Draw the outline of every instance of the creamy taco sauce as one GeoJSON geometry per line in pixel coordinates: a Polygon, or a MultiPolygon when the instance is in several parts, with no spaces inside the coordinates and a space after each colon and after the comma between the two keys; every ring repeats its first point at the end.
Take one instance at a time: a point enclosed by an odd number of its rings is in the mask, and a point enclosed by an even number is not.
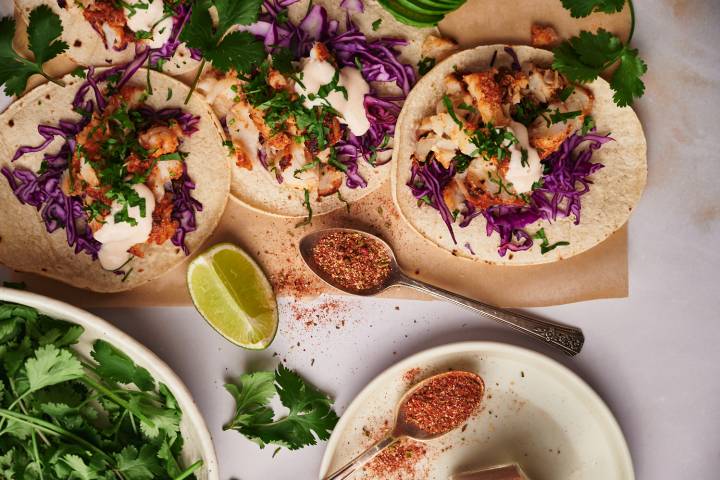
{"type": "Polygon", "coordinates": [[[149,43],[152,48],[158,48],[165,44],[172,34],[173,22],[173,18],[169,16],[164,18],[164,4],[163,0],[125,0],[124,12],[127,19],[127,26],[134,32],[152,32],[152,38],[149,43]],[[134,10],[127,7],[135,7],[134,10]]]}
{"type": "Polygon", "coordinates": [[[140,206],[127,208],[130,217],[136,220],[137,224],[133,225],[127,222],[116,223],[114,217],[122,208],[118,202],[113,202],[110,212],[105,219],[105,223],[93,235],[96,240],[102,244],[98,257],[103,268],[107,270],[116,270],[122,267],[132,256],[127,250],[137,244],[145,243],[148,239],[152,229],[153,223],[152,213],[155,208],[155,200],[152,192],[146,185],[138,184],[132,187],[145,202],[145,216],[141,217],[140,206]]]}
{"type": "MultiPolygon", "coordinates": [[[[351,67],[345,67],[340,70],[338,85],[347,91],[347,100],[342,92],[335,90],[329,93],[326,98],[329,104],[338,112],[353,134],[357,136],[363,135],[370,129],[370,123],[367,116],[364,104],[365,95],[369,93],[369,86],[358,69],[351,67]]],[[[317,94],[321,87],[331,83],[336,73],[335,67],[327,61],[311,58],[304,58],[302,72],[300,76],[304,88],[298,83],[295,87],[297,93],[306,97],[310,94],[317,94]]],[[[305,107],[311,108],[325,104],[323,99],[317,98],[313,100],[306,99],[304,103],[305,107]]]]}
{"type": "Polygon", "coordinates": [[[506,182],[511,183],[516,193],[521,194],[530,192],[534,183],[542,178],[543,168],[540,157],[536,149],[532,148],[529,143],[529,137],[527,128],[524,125],[517,122],[511,122],[510,128],[515,136],[518,140],[518,144],[513,144],[509,149],[511,156],[508,169],[505,175],[506,182]],[[527,157],[524,163],[522,150],[527,151],[527,157]]]}

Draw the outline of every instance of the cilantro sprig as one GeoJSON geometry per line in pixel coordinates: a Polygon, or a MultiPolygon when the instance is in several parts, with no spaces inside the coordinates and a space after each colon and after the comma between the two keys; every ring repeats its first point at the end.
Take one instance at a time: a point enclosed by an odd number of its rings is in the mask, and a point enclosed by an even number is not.
{"type": "Polygon", "coordinates": [[[180,432],[181,411],[174,397],[165,385],[157,383],[147,370],[137,365],[126,355],[107,342],[98,339],[93,346],[90,359],[71,349],[85,331],[81,326],[51,318],[29,307],[0,301],[0,362],[2,374],[0,378],[0,478],[39,478],[45,480],[83,479],[98,480],[137,480],[194,478],[193,472],[202,465],[201,460],[184,469],[179,462],[183,441],[180,432]]]}
{"type": "Polygon", "coordinates": [[[544,228],[541,228],[534,234],[533,238],[542,241],[540,246],[541,250],[541,254],[544,255],[549,252],[561,246],[568,246],[571,244],[566,241],[561,241],[551,244],[550,243],[546,235],[544,228]]]}
{"type": "Polygon", "coordinates": [[[61,54],[68,49],[67,43],[59,39],[63,29],[60,19],[47,5],[40,5],[31,12],[27,31],[30,51],[34,54],[34,60],[29,60],[23,57],[14,50],[13,43],[16,27],[15,20],[11,17],[0,18],[0,83],[8,96],[21,95],[25,89],[29,78],[35,74],[41,75],[51,82],[64,86],[62,82],[51,77],[43,70],[43,64],[61,54]]]}
{"type": "Polygon", "coordinates": [[[224,72],[234,69],[239,73],[250,73],[255,66],[262,62],[266,55],[264,44],[248,32],[236,31],[228,32],[230,28],[239,25],[248,25],[257,21],[262,4],[262,0],[196,0],[189,21],[183,29],[180,38],[189,47],[201,51],[203,59],[190,91],[184,103],[187,103],[195,90],[197,83],[207,61],[211,62],[215,68],[224,72]],[[216,8],[218,21],[216,26],[210,13],[212,7],[216,8]]]}
{"type": "Polygon", "coordinates": [[[338,421],[338,417],[332,408],[332,402],[327,396],[304,381],[299,375],[280,364],[275,372],[259,372],[242,375],[238,384],[228,384],[224,386],[235,399],[236,410],[234,419],[224,426],[225,430],[234,429],[264,448],[267,443],[294,450],[310,445],[315,445],[318,440],[327,440],[338,421]],[[269,404],[276,393],[283,405],[289,409],[287,415],[278,419],[269,404]]]}
{"type": "MultiPolygon", "coordinates": [[[[618,67],[611,77],[610,84],[615,93],[613,98],[616,104],[622,107],[631,105],[634,99],[642,96],[646,88],[641,78],[647,71],[647,64],[640,58],[638,50],[629,47],[635,30],[635,13],[632,1],[628,0],[632,19],[632,25],[628,43],[624,43],[615,35],[603,29],[593,33],[585,31],[563,43],[554,50],[555,57],[553,68],[564,74],[569,80],[580,83],[588,83],[599,77],[603,71],[618,63],[618,67]]],[[[610,13],[622,10],[625,0],[563,0],[563,5],[576,17],[588,16],[595,11],[610,13]]]]}

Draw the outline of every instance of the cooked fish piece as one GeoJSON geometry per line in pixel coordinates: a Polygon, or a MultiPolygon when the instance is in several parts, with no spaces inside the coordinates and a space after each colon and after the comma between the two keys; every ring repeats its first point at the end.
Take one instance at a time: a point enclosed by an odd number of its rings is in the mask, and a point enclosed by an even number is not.
{"type": "Polygon", "coordinates": [[[157,201],[162,200],[166,193],[165,185],[170,182],[181,177],[183,172],[183,165],[181,161],[175,160],[161,160],[156,163],[149,175],[146,184],[152,191],[157,201]]]}
{"type": "Polygon", "coordinates": [[[558,100],[551,102],[548,106],[548,114],[538,117],[528,129],[530,145],[537,150],[541,159],[546,158],[558,149],[563,142],[574,132],[581,128],[585,117],[591,112],[594,100],[593,94],[585,88],[580,86],[575,86],[573,91],[565,102],[558,100]],[[553,113],[566,114],[570,112],[579,112],[578,116],[547,125],[553,113]]]}
{"type": "Polygon", "coordinates": [[[338,192],[342,184],[343,178],[343,173],[331,165],[321,164],[319,171],[318,197],[329,196],[338,192]]]}
{"type": "Polygon", "coordinates": [[[212,106],[214,110],[220,118],[225,118],[237,102],[243,100],[241,87],[242,83],[234,73],[226,74],[213,69],[207,69],[203,74],[196,87],[197,91],[204,95],[206,99],[212,106]]]}
{"type": "Polygon", "coordinates": [[[556,46],[560,40],[559,36],[556,30],[551,26],[542,25],[535,23],[531,26],[531,46],[539,48],[556,46]]]}
{"type": "Polygon", "coordinates": [[[283,185],[300,189],[306,189],[310,191],[315,191],[318,189],[319,177],[319,167],[315,166],[309,169],[300,171],[304,167],[313,162],[312,156],[302,144],[291,141],[288,150],[289,153],[283,156],[279,163],[280,174],[283,180],[283,185]]]}
{"type": "Polygon", "coordinates": [[[508,124],[509,120],[502,106],[503,94],[502,88],[495,79],[498,71],[494,68],[487,71],[468,74],[463,76],[463,79],[467,85],[468,90],[474,101],[474,105],[478,109],[484,123],[491,123],[496,126],[504,126],[508,124]]]}
{"type": "Polygon", "coordinates": [[[421,47],[421,56],[424,58],[432,58],[439,62],[443,60],[459,49],[458,46],[453,40],[432,35],[430,35],[425,38],[421,47]]]}
{"type": "Polygon", "coordinates": [[[531,95],[540,103],[547,103],[563,89],[567,86],[567,81],[560,73],[552,69],[539,67],[529,61],[522,65],[522,72],[527,76],[528,80],[527,91],[522,93],[531,95]]]}
{"type": "Polygon", "coordinates": [[[226,118],[226,123],[228,131],[232,140],[235,151],[237,165],[248,170],[252,170],[254,163],[258,161],[258,152],[261,147],[260,142],[260,132],[255,123],[251,117],[251,112],[252,108],[244,100],[234,105],[226,118]]]}
{"type": "Polygon", "coordinates": [[[183,133],[179,125],[175,124],[171,126],[161,126],[153,127],[144,132],[139,135],[138,140],[141,146],[149,151],[148,158],[156,158],[169,153],[173,153],[177,151],[183,133]]]}

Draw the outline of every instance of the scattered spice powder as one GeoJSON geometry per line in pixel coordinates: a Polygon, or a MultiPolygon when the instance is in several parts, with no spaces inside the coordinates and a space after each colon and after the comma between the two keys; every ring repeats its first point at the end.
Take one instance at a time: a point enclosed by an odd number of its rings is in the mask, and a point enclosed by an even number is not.
{"type": "Polygon", "coordinates": [[[399,478],[403,475],[407,476],[411,478],[415,478],[415,470],[418,463],[427,453],[426,447],[422,443],[409,439],[403,439],[380,452],[373,460],[364,467],[364,470],[374,478],[383,479],[388,479],[395,475],[399,478]]]}
{"type": "Polygon", "coordinates": [[[484,390],[484,383],[478,375],[469,372],[453,371],[436,377],[410,395],[401,408],[405,421],[434,436],[446,433],[458,427],[470,418],[480,405],[484,390]]]}
{"type": "Polygon", "coordinates": [[[320,238],[314,247],[312,253],[314,262],[324,272],[339,286],[350,291],[361,292],[371,290],[381,286],[391,273],[391,259],[386,249],[380,242],[359,233],[339,231],[328,234],[320,238]]]}

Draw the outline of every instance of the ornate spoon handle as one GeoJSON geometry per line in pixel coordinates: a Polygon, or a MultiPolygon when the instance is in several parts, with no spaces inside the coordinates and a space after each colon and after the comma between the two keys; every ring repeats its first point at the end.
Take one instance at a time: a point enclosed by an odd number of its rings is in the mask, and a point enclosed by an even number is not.
{"type": "Polygon", "coordinates": [[[558,349],[571,356],[577,355],[581,350],[584,343],[584,335],[579,328],[564,325],[523,315],[470,299],[454,293],[425,283],[400,274],[397,278],[397,284],[405,286],[424,292],[467,308],[483,316],[507,325],[518,331],[542,341],[558,349]]]}

